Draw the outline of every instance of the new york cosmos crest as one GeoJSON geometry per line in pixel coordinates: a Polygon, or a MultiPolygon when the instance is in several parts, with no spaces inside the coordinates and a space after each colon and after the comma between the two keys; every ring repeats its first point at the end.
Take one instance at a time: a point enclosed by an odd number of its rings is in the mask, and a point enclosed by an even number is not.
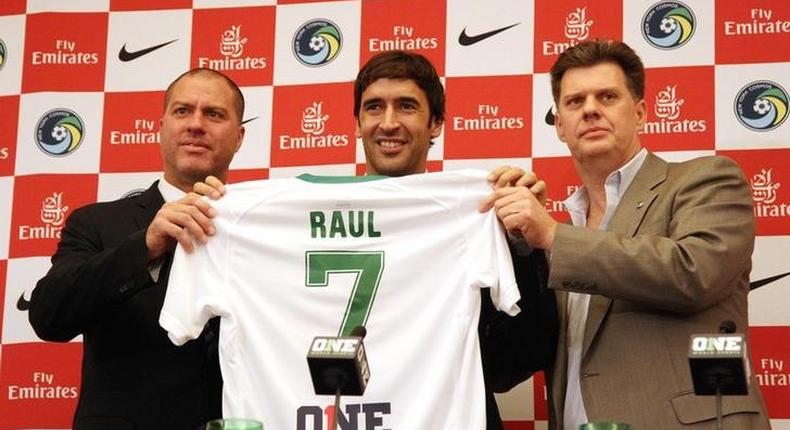
{"type": "Polygon", "coordinates": [[[694,33],[696,25],[696,20],[693,11],[683,3],[671,1],[662,1],[651,6],[642,18],[642,33],[645,40],[653,46],[660,49],[675,49],[681,47],[689,41],[694,33]]]}
{"type": "Polygon", "coordinates": [[[735,99],[734,107],[736,118],[746,127],[754,131],[763,132],[772,130],[780,126],[788,118],[788,94],[786,90],[775,82],[764,80],[749,83],[738,92],[735,99]]]}
{"type": "Polygon", "coordinates": [[[0,41],[0,69],[1,71],[6,62],[7,52],[6,47],[3,40],[1,38],[0,41]]]}
{"type": "Polygon", "coordinates": [[[314,19],[302,25],[295,34],[293,41],[293,52],[297,59],[303,64],[309,66],[322,66],[328,64],[337,57],[342,47],[342,34],[338,26],[329,20],[323,19],[314,19]]]}
{"type": "Polygon", "coordinates": [[[66,156],[72,153],[79,147],[82,142],[84,134],[84,124],[81,118],[73,111],[63,108],[57,108],[49,111],[40,118],[36,126],[35,138],[37,146],[48,155],[57,157],[66,156]]]}

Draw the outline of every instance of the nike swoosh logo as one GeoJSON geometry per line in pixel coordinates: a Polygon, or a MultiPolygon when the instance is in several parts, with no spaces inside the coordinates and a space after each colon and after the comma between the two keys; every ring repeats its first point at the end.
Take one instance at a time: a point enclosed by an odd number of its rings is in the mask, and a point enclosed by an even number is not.
{"type": "Polygon", "coordinates": [[[242,121],[241,124],[243,125],[248,123],[259,118],[257,115],[256,117],[255,117],[248,119],[242,121]]]}
{"type": "Polygon", "coordinates": [[[24,292],[23,292],[17,302],[16,306],[19,311],[25,311],[29,310],[30,302],[30,301],[25,299],[24,294],[24,292]]]}
{"type": "Polygon", "coordinates": [[[521,23],[517,23],[511,25],[483,33],[471,36],[466,33],[466,28],[464,28],[458,38],[458,42],[463,46],[469,46],[491,37],[502,32],[507,30],[520,24],[521,23]]]}
{"type": "Polygon", "coordinates": [[[788,276],[790,272],[785,273],[777,275],[759,280],[751,282],[750,285],[750,290],[754,290],[763,286],[788,276]]]}
{"type": "Polygon", "coordinates": [[[173,39],[173,40],[157,45],[153,46],[143,49],[135,51],[127,51],[125,43],[118,54],[119,61],[126,62],[132,61],[138,58],[177,41],[179,39],[173,39]]]}
{"type": "Polygon", "coordinates": [[[545,123],[550,126],[554,126],[555,124],[555,115],[553,111],[552,107],[550,107],[544,118],[545,123]]]}

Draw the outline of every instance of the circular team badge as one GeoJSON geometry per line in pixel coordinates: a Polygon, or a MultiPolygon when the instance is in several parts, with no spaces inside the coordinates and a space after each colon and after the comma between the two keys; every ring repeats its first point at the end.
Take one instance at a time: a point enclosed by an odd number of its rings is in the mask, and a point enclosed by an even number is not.
{"type": "Polygon", "coordinates": [[[6,46],[3,41],[4,40],[0,39],[0,70],[2,69],[6,62],[7,53],[6,46]]]}
{"type": "Polygon", "coordinates": [[[764,80],[749,83],[738,92],[735,99],[734,108],[737,119],[746,127],[752,130],[761,132],[773,130],[781,125],[788,117],[788,92],[775,82],[764,80]]]}
{"type": "Polygon", "coordinates": [[[35,137],[37,145],[42,151],[48,155],[57,157],[69,155],[79,147],[83,139],[84,131],[84,124],[80,117],[74,112],[70,110],[62,108],[57,108],[49,111],[40,118],[36,125],[35,137]]]}
{"type": "Polygon", "coordinates": [[[689,41],[694,33],[696,25],[696,20],[693,11],[683,3],[671,1],[664,1],[655,4],[648,9],[642,20],[642,33],[647,42],[658,49],[675,49],[681,47],[689,41]]]}
{"type": "Polygon", "coordinates": [[[300,26],[295,35],[293,41],[293,50],[296,57],[302,64],[309,66],[322,66],[327,64],[336,58],[342,47],[342,34],[338,26],[329,20],[321,19],[314,19],[300,26]]]}

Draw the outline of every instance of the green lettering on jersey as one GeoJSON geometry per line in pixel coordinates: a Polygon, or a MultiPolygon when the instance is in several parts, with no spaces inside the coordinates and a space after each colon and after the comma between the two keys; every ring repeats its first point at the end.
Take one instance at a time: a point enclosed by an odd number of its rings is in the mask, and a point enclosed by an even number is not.
{"type": "Polygon", "coordinates": [[[356,326],[365,325],[370,314],[380,281],[384,266],[384,251],[306,251],[305,257],[306,269],[306,277],[305,286],[310,287],[328,287],[331,273],[356,273],[356,278],[344,314],[339,330],[338,336],[348,336],[356,326]]]}
{"type": "Polygon", "coordinates": [[[309,213],[310,219],[310,223],[311,237],[315,239],[318,235],[323,238],[326,237],[325,214],[319,211],[312,211],[309,213]]]}
{"type": "Polygon", "coordinates": [[[320,211],[312,211],[309,213],[310,219],[310,229],[312,238],[334,238],[336,237],[345,238],[349,236],[354,237],[381,237],[381,233],[376,227],[374,223],[374,211],[347,211],[345,215],[342,211],[336,210],[331,213],[329,232],[326,225],[327,214],[320,211]]]}

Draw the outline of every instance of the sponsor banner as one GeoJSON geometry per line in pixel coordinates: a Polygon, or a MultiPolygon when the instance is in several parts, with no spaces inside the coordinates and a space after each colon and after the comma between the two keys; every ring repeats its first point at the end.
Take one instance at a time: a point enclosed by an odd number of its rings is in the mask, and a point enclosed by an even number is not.
{"type": "Polygon", "coordinates": [[[779,149],[775,150],[753,151],[718,151],[719,154],[733,158],[741,167],[750,185],[754,204],[754,211],[757,224],[757,235],[766,236],[790,235],[790,170],[786,168],[786,163],[790,158],[790,149],[779,149]]]}
{"type": "Polygon", "coordinates": [[[29,343],[31,344],[3,345],[3,360],[0,364],[0,414],[3,418],[2,424],[4,429],[38,428],[71,428],[73,416],[79,394],[82,345],[78,343],[59,344],[29,343]]]}
{"type": "Polygon", "coordinates": [[[765,0],[758,2],[716,2],[716,62],[720,64],[733,63],[783,62],[790,58],[790,44],[786,43],[790,35],[790,3],[782,0],[765,0]]]}
{"type": "Polygon", "coordinates": [[[655,68],[646,70],[646,78],[645,99],[647,111],[646,123],[640,133],[640,141],[644,146],[653,151],[682,150],[712,150],[715,146],[715,112],[710,108],[714,103],[714,68],[710,66],[655,68]]]}
{"type": "Polygon", "coordinates": [[[162,172],[154,172],[138,173],[104,173],[100,174],[98,180],[97,201],[101,202],[108,201],[112,201],[128,197],[142,193],[151,186],[153,182],[162,178],[162,172]]]}
{"type": "Polygon", "coordinates": [[[14,174],[14,168],[16,156],[17,134],[18,123],[13,118],[18,118],[19,110],[19,96],[5,96],[0,98],[0,118],[4,118],[6,126],[0,128],[0,176],[10,176],[14,174]]]}
{"type": "Polygon", "coordinates": [[[534,50],[535,72],[548,72],[558,56],[568,48],[586,40],[605,39],[621,39],[623,26],[622,19],[622,0],[593,1],[551,0],[536,0],[535,11],[535,40],[534,50]]]}
{"type": "Polygon", "coordinates": [[[26,9],[26,0],[5,0],[0,3],[0,15],[6,15],[21,14],[25,13],[26,9]]]}
{"type": "Polygon", "coordinates": [[[110,0],[110,11],[136,11],[149,10],[172,9],[178,9],[191,8],[193,1],[191,0],[110,0]]]}
{"type": "Polygon", "coordinates": [[[444,127],[445,139],[444,156],[449,159],[475,158],[530,157],[531,153],[531,105],[523,102],[532,99],[532,77],[527,76],[504,76],[490,77],[448,78],[446,86],[447,102],[446,122],[444,127]]]}
{"type": "Polygon", "coordinates": [[[108,17],[106,13],[42,13],[27,15],[22,87],[22,92],[53,91],[102,91],[104,87],[105,63],[108,17]]]}
{"type": "Polygon", "coordinates": [[[267,169],[270,165],[273,109],[272,103],[273,89],[270,85],[263,87],[241,87],[245,100],[245,110],[244,119],[245,135],[241,146],[232,161],[230,166],[231,170],[238,169],[267,169]]]}
{"type": "Polygon", "coordinates": [[[461,0],[447,3],[446,58],[446,76],[481,76],[530,74],[533,70],[533,57],[530,51],[533,39],[534,0],[502,0],[494,2],[483,2],[472,0],[461,0]]]}
{"type": "Polygon", "coordinates": [[[717,149],[738,149],[785,148],[790,140],[790,121],[787,121],[790,102],[790,79],[787,64],[764,64],[759,67],[751,65],[734,65],[716,66],[715,86],[716,90],[717,149]]]}
{"type": "Polygon", "coordinates": [[[534,420],[547,421],[548,419],[548,397],[545,374],[542,370],[534,374],[532,378],[533,383],[534,409],[534,420]]]}
{"type": "Polygon", "coordinates": [[[11,218],[13,202],[13,197],[14,177],[0,177],[0,201],[7,203],[0,205],[0,260],[6,260],[8,257],[8,253],[10,241],[11,222],[11,218]]]}
{"type": "Polygon", "coordinates": [[[790,263],[787,258],[787,251],[790,247],[790,236],[757,236],[755,240],[755,248],[752,258],[753,267],[750,274],[749,315],[749,326],[790,326],[790,315],[785,307],[776,305],[780,303],[785,303],[790,292],[790,263]]]}
{"type": "Polygon", "coordinates": [[[22,95],[20,101],[20,111],[17,136],[17,152],[15,174],[56,173],[93,173],[98,171],[103,105],[103,93],[36,93],[22,95]]]}
{"type": "Polygon", "coordinates": [[[164,92],[106,93],[104,100],[103,129],[102,134],[100,168],[101,172],[119,172],[162,171],[162,165],[159,138],[160,119],[162,114],[162,101],[164,97],[164,92]]]}
{"type": "Polygon", "coordinates": [[[274,88],[274,105],[278,107],[273,119],[271,154],[271,167],[301,166],[346,163],[355,163],[355,140],[353,112],[353,88],[351,83],[334,84],[279,87],[274,88]]]}
{"type": "Polygon", "coordinates": [[[13,200],[12,224],[10,243],[10,257],[48,256],[53,254],[68,216],[77,208],[96,201],[98,175],[76,175],[40,175],[16,177],[14,184],[14,195],[19,197],[13,200]]]}
{"type": "Polygon", "coordinates": [[[381,0],[374,2],[362,2],[361,49],[360,67],[366,63],[371,56],[382,52],[392,50],[403,50],[417,52],[425,56],[431,61],[440,76],[444,75],[445,45],[444,41],[445,29],[445,2],[438,1],[428,2],[420,0],[381,0]]]}
{"type": "Polygon", "coordinates": [[[45,275],[51,266],[49,257],[34,257],[30,258],[13,258],[8,261],[6,289],[4,297],[2,343],[7,345],[31,342],[38,342],[39,340],[28,320],[28,316],[31,294],[36,285],[37,281],[45,275]]]}
{"type": "Polygon", "coordinates": [[[155,12],[112,12],[109,17],[109,32],[107,40],[107,63],[105,92],[165,90],[171,81],[189,68],[190,60],[190,46],[192,34],[192,10],[168,10],[155,12]]]}
{"type": "Polygon", "coordinates": [[[275,50],[275,61],[277,65],[274,75],[274,84],[297,84],[353,81],[359,69],[361,2],[328,2],[319,4],[307,4],[281,5],[277,7],[276,17],[275,50]]]}
{"type": "Polygon", "coordinates": [[[22,69],[24,54],[24,38],[26,21],[24,15],[18,15],[14,16],[0,16],[0,95],[18,95],[21,91],[22,69]]]}
{"type": "Polygon", "coordinates": [[[698,0],[693,2],[667,1],[623,1],[623,40],[639,54],[646,67],[659,67],[689,65],[710,65],[714,63],[714,33],[715,29],[714,14],[714,0],[698,0]]]}
{"type": "Polygon", "coordinates": [[[271,85],[272,81],[275,21],[275,7],[249,7],[234,9],[207,9],[194,11],[191,67],[210,68],[224,73],[240,86],[255,85],[271,85]]]}
{"type": "Polygon", "coordinates": [[[750,344],[750,354],[756,378],[764,398],[768,414],[771,418],[786,419],[790,418],[790,411],[787,407],[790,402],[790,327],[775,326],[767,327],[753,327],[749,328],[750,344]]]}
{"type": "Polygon", "coordinates": [[[581,186],[581,180],[577,174],[571,157],[548,157],[533,159],[533,171],[537,173],[540,178],[549,184],[546,208],[553,218],[559,222],[566,222],[571,219],[565,208],[563,202],[581,186]]]}

